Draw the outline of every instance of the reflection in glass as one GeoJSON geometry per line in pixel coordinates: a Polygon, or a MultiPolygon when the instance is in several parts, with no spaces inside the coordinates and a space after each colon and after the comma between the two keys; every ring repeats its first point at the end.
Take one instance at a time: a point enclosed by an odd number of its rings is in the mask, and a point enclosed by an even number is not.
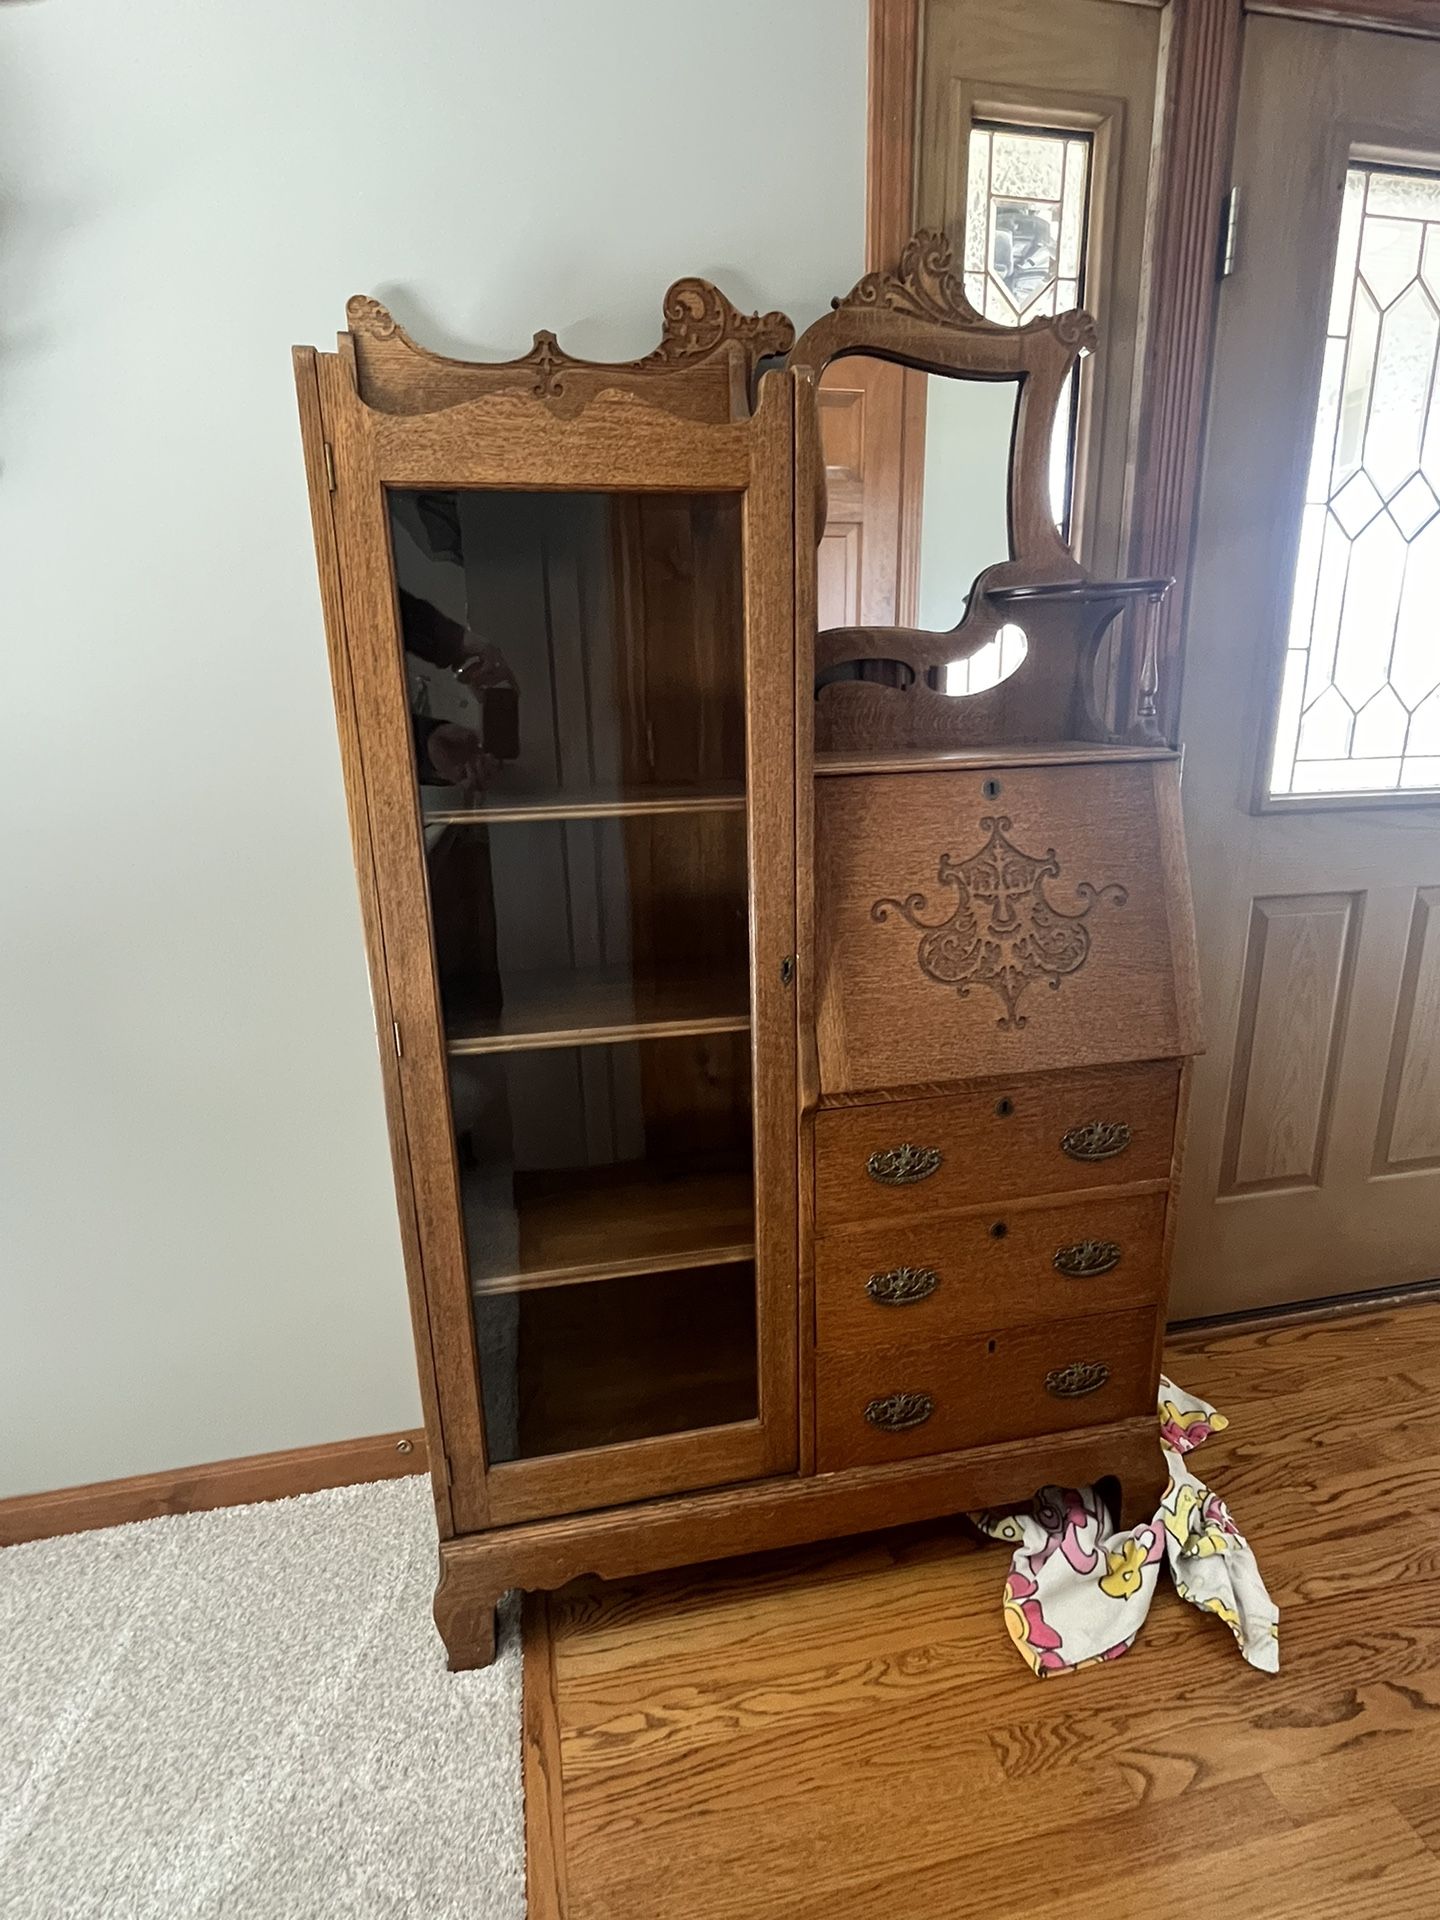
{"type": "Polygon", "coordinates": [[[400,632],[450,1087],[450,1110],[491,1458],[499,1462],[755,1418],[757,1399],[741,532],[738,497],[474,491],[391,493],[390,518],[400,632]]]}
{"type": "Polygon", "coordinates": [[[1440,594],[1440,417],[1436,377],[1440,356],[1440,175],[1352,166],[1347,172],[1312,452],[1298,551],[1270,790],[1273,795],[1439,788],[1440,648],[1436,647],[1434,610],[1440,594]]]}
{"type": "MultiPolygon", "coordinates": [[[[1060,313],[1084,305],[1084,278],[1092,141],[1088,133],[975,123],[970,134],[964,259],[966,292],[974,307],[1001,325],[1020,325],[1035,317],[1060,313]]],[[[1050,467],[1052,505],[1058,528],[1068,532],[1078,391],[1074,374],[1057,415],[1050,467]]]]}

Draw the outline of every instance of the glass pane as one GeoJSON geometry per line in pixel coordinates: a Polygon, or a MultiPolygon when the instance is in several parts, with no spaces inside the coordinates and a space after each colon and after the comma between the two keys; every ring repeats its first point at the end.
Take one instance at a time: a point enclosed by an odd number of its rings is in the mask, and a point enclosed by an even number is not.
{"type": "MultiPolygon", "coordinates": [[[[989,319],[1015,326],[1083,304],[1085,251],[1090,183],[1091,137],[1087,134],[976,123],[970,134],[964,255],[969,297],[989,319]]],[[[1068,533],[1077,415],[1074,382],[1057,415],[1051,466],[1053,507],[1058,528],[1068,533]]]]}
{"type": "Polygon", "coordinates": [[[1440,507],[1431,450],[1440,444],[1440,293],[1434,265],[1440,258],[1440,177],[1429,173],[1353,167],[1347,172],[1305,510],[1293,589],[1285,676],[1279,702],[1271,793],[1352,793],[1430,788],[1433,757],[1426,702],[1440,689],[1440,649],[1433,638],[1440,507]]]}
{"type": "Polygon", "coordinates": [[[490,1459],[497,1463],[640,1439],[756,1418],[754,1273],[748,1263],[485,1296],[476,1305],[490,1459]]]}
{"type": "Polygon", "coordinates": [[[739,497],[470,491],[391,493],[392,549],[450,1085],[450,1103],[491,1459],[502,1461],[755,1418],[757,1405],[741,520],[739,497]]]}

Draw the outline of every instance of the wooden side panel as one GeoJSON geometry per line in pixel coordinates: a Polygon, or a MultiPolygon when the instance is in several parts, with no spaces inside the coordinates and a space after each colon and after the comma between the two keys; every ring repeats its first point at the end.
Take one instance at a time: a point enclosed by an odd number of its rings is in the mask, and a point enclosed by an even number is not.
{"type": "Polygon", "coordinates": [[[1149,766],[1102,765],[824,779],[818,795],[820,959],[819,1045],[826,1093],[1181,1055],[1192,1044],[1191,1021],[1182,1022],[1170,918],[1168,866],[1149,766]]]}
{"type": "Polygon", "coordinates": [[[1440,1165],[1440,887],[1424,887],[1416,890],[1393,1033],[1376,1150],[1375,1172],[1380,1173],[1440,1165]]]}
{"type": "Polygon", "coordinates": [[[1353,949],[1362,896],[1336,894],[1291,896],[1253,901],[1227,1124],[1222,1194],[1320,1182],[1338,1052],[1343,1036],[1353,949]]]}
{"type": "Polygon", "coordinates": [[[441,1538],[455,1533],[436,1369],[435,1337],[421,1254],[398,1063],[391,1038],[392,1015],[365,777],[327,466],[326,434],[318,384],[318,356],[313,348],[296,347],[293,357],[309,498],[351,840],[361,911],[384,1094],[387,1124],[422,1409],[426,1427],[432,1490],[441,1538]]]}

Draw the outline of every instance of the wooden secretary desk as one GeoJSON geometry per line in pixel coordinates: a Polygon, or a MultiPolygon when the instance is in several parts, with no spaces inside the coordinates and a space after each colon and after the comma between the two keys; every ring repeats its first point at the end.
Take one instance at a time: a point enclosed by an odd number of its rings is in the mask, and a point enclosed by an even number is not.
{"type": "MultiPolygon", "coordinates": [[[[1042,1483],[1117,1479],[1127,1519],[1153,1510],[1162,1478],[1154,1411],[1184,1059],[1195,1050],[1194,970],[1173,748],[1157,736],[1143,608],[1166,583],[1092,583],[1059,537],[1047,492],[1053,427],[1092,331],[1075,313],[1006,330],[972,312],[938,237],[920,235],[892,274],[871,275],[797,342],[784,315],[743,316],[703,280],[671,288],[659,347],[627,366],[577,361],[543,333],[523,358],[502,364],[446,360],[415,345],[376,301],[353,299],[336,354],[295,351],[310,494],[376,1012],[440,1541],[436,1618],[454,1668],[490,1660],[498,1596],[1024,1500],[1042,1483]],[[997,451],[1008,554],[982,570],[948,626],[817,629],[817,548],[827,516],[821,404],[827,367],[867,355],[944,384],[1003,383],[1012,405],[997,451]]],[[[946,453],[945,416],[932,395],[928,462],[946,453]]]]}

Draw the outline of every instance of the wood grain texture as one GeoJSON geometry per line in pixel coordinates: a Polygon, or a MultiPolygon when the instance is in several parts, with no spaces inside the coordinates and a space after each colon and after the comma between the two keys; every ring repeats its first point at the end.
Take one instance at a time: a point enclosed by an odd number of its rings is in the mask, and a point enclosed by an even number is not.
{"type": "Polygon", "coordinates": [[[331,462],[319,389],[319,358],[312,347],[295,347],[292,356],[325,633],[353,859],[360,905],[385,1104],[387,1129],[423,1418],[432,1443],[427,1450],[440,1537],[448,1537],[455,1529],[447,1457],[440,1417],[436,1327],[421,1254],[416,1198],[392,1032],[393,1020],[364,762],[333,508],[331,462]]]}
{"type": "Polygon", "coordinates": [[[1193,1003],[1193,943],[1174,944],[1169,894],[1185,877],[1170,874],[1162,856],[1160,814],[1150,764],[1006,768],[998,777],[983,772],[825,779],[817,785],[817,902],[820,942],[818,1039],[825,1092],[911,1084],[928,1079],[1050,1070],[1108,1060],[1156,1059],[1180,1055],[1193,1043],[1192,1020],[1181,1018],[1181,998],[1193,1003]],[[984,969],[1009,955],[993,986],[984,969]],[[949,923],[951,935],[926,939],[949,923]]]}
{"type": "Polygon", "coordinates": [[[207,1511],[423,1472],[427,1464],[426,1438],[423,1428],[205,1463],[195,1466],[0,1499],[0,1547],[139,1521],[163,1515],[207,1511]]]}
{"type": "Polygon", "coordinates": [[[1423,887],[1416,890],[1396,1012],[1376,1150],[1376,1173],[1440,1164],[1440,1003],[1440,887],[1423,887]]]}
{"type": "Polygon", "coordinates": [[[1170,1173],[1179,1071],[1176,1063],[1156,1063],[1000,1080],[942,1098],[822,1109],[816,1116],[816,1220],[819,1233],[860,1223],[913,1222],[919,1212],[939,1214],[1015,1201],[1166,1182],[1170,1173]],[[935,1170],[921,1181],[896,1187],[876,1180],[868,1171],[869,1156],[908,1143],[940,1154],[935,1170]],[[1125,1125],[1131,1137],[1123,1150],[1099,1161],[1077,1160],[1060,1145],[1068,1130],[1096,1121],[1125,1125]]]}
{"type": "Polygon", "coordinates": [[[1236,116],[1243,31],[1241,0],[1171,0],[1164,14],[1158,180],[1153,193],[1147,259],[1142,394],[1133,458],[1129,564],[1134,570],[1174,577],[1177,587],[1151,615],[1158,668],[1160,731],[1173,739],[1178,722],[1189,569],[1195,529],[1218,287],[1216,267],[1220,202],[1227,187],[1236,116]]]}
{"type": "Polygon", "coordinates": [[[1156,1395],[1154,1312],[1144,1310],[1005,1328],[900,1348],[859,1346],[819,1354],[817,1361],[817,1463],[823,1473],[882,1463],[930,1453],[1097,1426],[1144,1415],[1156,1395]],[[920,1396],[919,1422],[891,1432],[876,1422],[894,1396],[920,1396]],[[1077,1397],[1060,1397],[1055,1387],[1062,1370],[1077,1366],[1093,1367],[1096,1384],[1077,1397]]]}
{"type": "Polygon", "coordinates": [[[921,0],[869,0],[865,249],[867,269],[877,271],[896,259],[914,227],[915,130],[921,33],[921,0]]]}
{"type": "Polygon", "coordinates": [[[1220,1192],[1224,1194],[1319,1182],[1332,1100],[1334,1074],[1343,1032],[1360,898],[1346,894],[1259,899],[1254,902],[1242,990],[1220,1192]]]}
{"type": "MultiPolygon", "coordinates": [[[[1198,1874],[1233,1909],[1263,1920],[1430,1920],[1439,1909],[1440,1639],[1432,1607],[1440,1510],[1440,1303],[1325,1322],[1190,1338],[1168,1357],[1172,1373],[1222,1406],[1233,1423],[1201,1455],[1207,1476],[1233,1503],[1284,1613],[1281,1674],[1263,1677],[1239,1661],[1228,1633],[1162,1591],[1132,1655],[1059,1684],[1039,1684],[1017,1659],[999,1619],[1005,1549],[982,1545],[953,1523],[608,1586],[582,1582],[550,1598],[555,1733],[562,1785],[566,1920],[683,1915],[693,1920],[863,1920],[892,1909],[974,1920],[1012,1911],[1030,1920],[1091,1920],[1132,1884],[1155,1911],[1194,1909],[1198,1874]],[[1352,1382],[1354,1411],[1336,1418],[1335,1384],[1352,1382]]],[[[545,1808],[527,1835],[533,1857],[563,1844],[545,1808]]]]}
{"type": "Polygon", "coordinates": [[[1440,4],[1435,0],[1245,0],[1245,11],[1326,24],[1410,35],[1428,39],[1440,38],[1440,4]]]}
{"type": "Polygon", "coordinates": [[[958,1216],[941,1214],[921,1203],[911,1220],[826,1234],[818,1242],[816,1260],[816,1338],[825,1351],[922,1346],[955,1334],[1152,1303],[1159,1288],[1166,1194],[1087,1198],[1053,1206],[995,1207],[958,1216]],[[883,1277],[902,1268],[931,1277],[921,1296],[889,1305],[883,1277]],[[1113,1251],[1090,1256],[1100,1270],[1066,1274],[1064,1256],[1089,1242],[1113,1251]]]}

